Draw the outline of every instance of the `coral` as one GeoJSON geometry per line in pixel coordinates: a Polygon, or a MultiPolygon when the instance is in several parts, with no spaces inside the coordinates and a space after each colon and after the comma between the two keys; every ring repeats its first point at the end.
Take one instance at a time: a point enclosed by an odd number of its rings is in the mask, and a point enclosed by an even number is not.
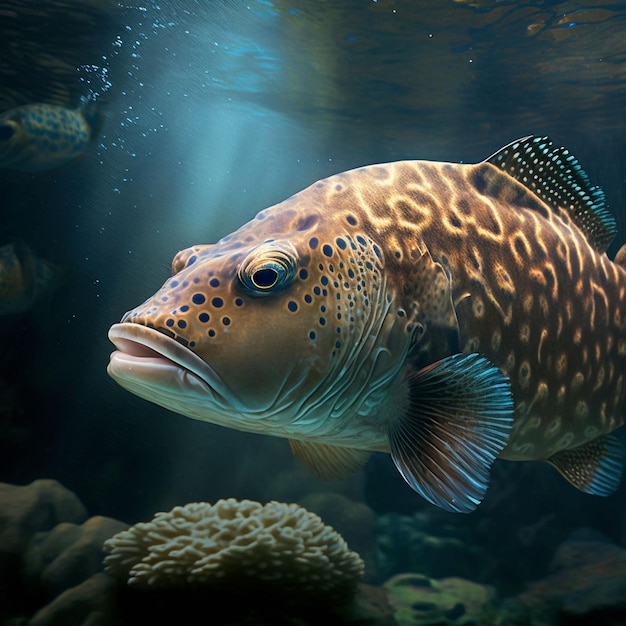
{"type": "Polygon", "coordinates": [[[626,615],[626,550],[612,543],[601,534],[589,529],[579,529],[557,548],[551,564],[551,572],[541,580],[531,583],[525,591],[505,607],[525,608],[529,616],[525,623],[538,625],[563,624],[594,624],[623,623],[626,615]]]}
{"type": "Polygon", "coordinates": [[[359,553],[365,562],[366,582],[376,582],[375,539],[375,531],[376,517],[371,508],[362,502],[356,501],[338,493],[326,492],[316,492],[305,495],[298,503],[318,515],[339,532],[346,540],[353,550],[359,553]]]}
{"type": "Polygon", "coordinates": [[[113,601],[113,590],[115,583],[111,578],[103,574],[96,574],[82,583],[63,592],[50,603],[38,611],[29,622],[29,626],[116,626],[116,620],[111,614],[115,612],[112,607],[113,601]]]}
{"type": "Polygon", "coordinates": [[[30,540],[37,532],[49,530],[61,522],[81,523],[88,517],[85,508],[75,495],[55,480],[37,480],[28,485],[20,486],[0,483],[0,582],[0,623],[13,610],[26,601],[26,590],[21,588],[19,577],[15,575],[19,568],[21,554],[30,540]]]}
{"type": "Polygon", "coordinates": [[[0,482],[0,554],[18,554],[35,532],[50,529],[60,522],[82,523],[87,517],[85,508],[75,495],[56,481],[42,479],[25,486],[16,486],[0,482]]]}
{"type": "Polygon", "coordinates": [[[106,541],[103,548],[110,553],[105,560],[105,570],[135,586],[157,587],[210,586],[228,585],[229,588],[247,586],[277,587],[283,592],[320,594],[346,589],[353,589],[363,573],[363,562],[359,555],[350,550],[342,536],[315,515],[299,505],[271,502],[265,505],[249,500],[232,499],[218,500],[214,505],[201,502],[178,506],[166,513],[157,513],[151,522],[137,524],[106,541]]]}
{"type": "Polygon", "coordinates": [[[93,575],[101,571],[103,554],[102,547],[105,540],[128,528],[128,524],[102,516],[96,516],[90,518],[81,525],[66,522],[58,525],[50,531],[37,533],[28,544],[22,556],[22,575],[24,583],[33,588],[41,587],[47,597],[54,597],[70,588],[83,582],[93,575]]]}
{"type": "Polygon", "coordinates": [[[390,603],[393,607],[395,619],[400,626],[428,626],[455,626],[485,624],[494,624],[496,617],[495,609],[496,595],[492,588],[459,578],[450,578],[434,580],[418,574],[400,574],[389,580],[384,586],[387,591],[390,603]]]}

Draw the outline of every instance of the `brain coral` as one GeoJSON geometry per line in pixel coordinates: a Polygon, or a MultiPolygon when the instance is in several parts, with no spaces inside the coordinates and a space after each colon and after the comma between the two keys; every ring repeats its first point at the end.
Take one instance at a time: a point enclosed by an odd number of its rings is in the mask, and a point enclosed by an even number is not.
{"type": "Polygon", "coordinates": [[[341,535],[323,522],[319,516],[296,504],[270,502],[264,505],[250,500],[231,499],[218,500],[214,505],[201,502],[176,507],[169,512],[157,513],[151,522],[138,524],[106,541],[103,548],[110,553],[105,559],[105,567],[108,572],[138,586],[173,587],[226,584],[230,586],[249,585],[279,586],[282,592],[289,590],[318,593],[352,588],[363,574],[364,564],[358,554],[350,550],[341,535]]]}

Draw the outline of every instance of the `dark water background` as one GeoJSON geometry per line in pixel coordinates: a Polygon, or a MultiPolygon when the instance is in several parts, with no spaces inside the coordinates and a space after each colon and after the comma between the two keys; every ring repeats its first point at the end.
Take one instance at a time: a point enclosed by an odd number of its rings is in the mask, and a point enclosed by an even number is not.
{"type": "MultiPolygon", "coordinates": [[[[3,35],[0,49],[1,109],[36,101],[55,101],[74,106],[85,93],[98,93],[107,118],[98,142],[80,161],[57,171],[35,175],[0,171],[1,244],[22,239],[40,255],[68,267],[68,279],[55,295],[26,314],[0,319],[0,481],[23,484],[40,477],[56,478],[79,495],[90,512],[134,522],[181,503],[227,497],[297,500],[308,492],[338,490],[363,499],[379,513],[433,510],[404,484],[385,456],[376,457],[359,477],[340,483],[321,483],[301,469],[282,440],[235,432],[175,415],[129,394],[107,377],[108,328],[165,282],[174,253],[193,244],[214,242],[269,206],[325,176],[363,164],[409,158],[471,162],[481,160],[516,137],[544,133],[576,154],[595,184],[601,185],[621,228],[615,242],[626,240],[626,3],[361,0],[307,2],[303,0],[195,1],[134,4],[51,2],[48,15],[38,14],[36,2],[0,2],[3,35]],[[66,65],[45,62],[44,51],[66,59],[66,65]]],[[[467,543],[484,541],[502,576],[524,545],[541,564],[549,559],[549,548],[576,526],[594,526],[622,545],[626,540],[626,488],[605,500],[579,494],[547,466],[498,462],[492,487],[478,512],[457,522],[474,530],[467,543]],[[534,545],[533,539],[547,524],[553,535],[534,545]]]]}

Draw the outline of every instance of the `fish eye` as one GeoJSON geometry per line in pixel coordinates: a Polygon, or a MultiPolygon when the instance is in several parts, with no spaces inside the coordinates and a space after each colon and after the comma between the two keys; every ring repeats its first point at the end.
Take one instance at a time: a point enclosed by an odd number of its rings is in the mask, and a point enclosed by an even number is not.
{"type": "Polygon", "coordinates": [[[270,289],[275,286],[279,279],[281,274],[281,269],[277,267],[262,267],[254,271],[254,272],[250,277],[251,281],[256,288],[261,289],[270,289]]]}
{"type": "Polygon", "coordinates": [[[245,259],[238,269],[238,278],[245,289],[252,295],[262,296],[272,294],[288,285],[296,274],[296,260],[294,256],[285,251],[277,249],[263,251],[255,251],[245,259]]]}
{"type": "Polygon", "coordinates": [[[0,141],[7,141],[11,139],[15,133],[15,128],[11,124],[5,123],[0,123],[0,141]]]}

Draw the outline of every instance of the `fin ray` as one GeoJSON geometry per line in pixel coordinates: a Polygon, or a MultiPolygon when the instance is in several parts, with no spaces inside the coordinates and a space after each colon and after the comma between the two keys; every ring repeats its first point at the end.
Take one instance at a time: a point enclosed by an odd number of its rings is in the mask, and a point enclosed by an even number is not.
{"type": "Polygon", "coordinates": [[[409,375],[407,382],[409,389],[409,410],[392,424],[389,433],[392,457],[396,466],[408,484],[418,493],[434,504],[448,511],[470,512],[480,503],[487,489],[490,466],[508,441],[513,421],[513,402],[508,379],[491,362],[477,354],[455,354],[409,375]]]}
{"type": "Polygon", "coordinates": [[[606,208],[604,193],[601,188],[591,185],[588,176],[574,156],[565,148],[556,146],[547,136],[526,136],[507,145],[485,160],[510,175],[550,206],[559,207],[567,211],[576,225],[586,236],[590,244],[598,251],[605,252],[617,231],[616,221],[606,208]]]}
{"type": "Polygon", "coordinates": [[[356,472],[365,465],[371,453],[368,451],[342,447],[325,444],[289,439],[289,443],[292,453],[317,477],[324,480],[335,480],[344,478],[356,472]]]}
{"type": "Polygon", "coordinates": [[[564,478],[574,486],[582,491],[593,495],[606,496],[614,492],[620,484],[623,468],[623,448],[619,440],[611,435],[603,435],[580,446],[558,452],[547,460],[564,478]]]}

